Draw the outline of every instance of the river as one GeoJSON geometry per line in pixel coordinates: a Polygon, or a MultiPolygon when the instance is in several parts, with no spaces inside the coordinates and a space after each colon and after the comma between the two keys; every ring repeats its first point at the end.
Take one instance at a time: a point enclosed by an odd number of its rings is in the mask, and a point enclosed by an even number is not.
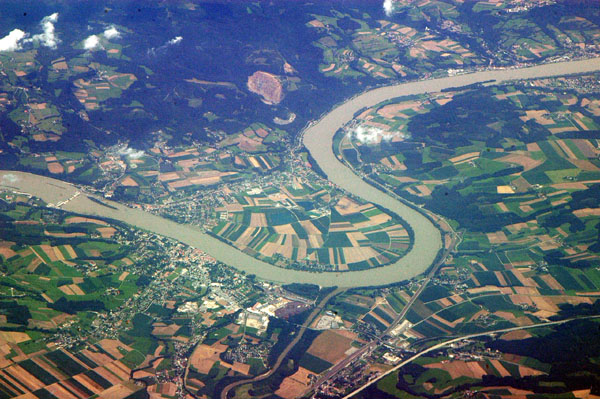
{"type": "Polygon", "coordinates": [[[600,57],[588,60],[563,62],[518,69],[493,70],[442,78],[393,85],[371,90],[346,101],[304,130],[303,135],[304,144],[320,167],[332,182],[351,193],[390,210],[403,218],[414,230],[414,243],[411,251],[392,265],[373,269],[349,272],[312,272],[283,269],[258,260],[200,231],[197,227],[179,224],[138,209],[132,209],[114,202],[102,200],[115,209],[91,201],[85,194],[72,198],[78,190],[69,183],[43,176],[13,171],[0,171],[0,187],[6,187],[31,194],[53,204],[70,199],[61,209],[84,214],[112,218],[149,231],[172,238],[206,252],[222,262],[266,280],[284,283],[311,283],[323,286],[356,287],[384,285],[402,281],[423,273],[432,263],[442,245],[440,232],[427,218],[417,211],[366,183],[337,159],[333,152],[332,141],[336,131],[350,121],[356,112],[366,107],[370,107],[389,99],[402,96],[420,94],[492,80],[499,82],[510,80],[555,76],[600,70],[600,57]]]}

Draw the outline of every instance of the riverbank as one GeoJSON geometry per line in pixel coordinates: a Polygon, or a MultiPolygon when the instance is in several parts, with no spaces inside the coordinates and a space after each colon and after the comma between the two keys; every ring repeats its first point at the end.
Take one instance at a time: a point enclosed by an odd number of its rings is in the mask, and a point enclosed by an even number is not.
{"type": "Polygon", "coordinates": [[[339,161],[334,154],[332,146],[334,133],[351,120],[357,111],[397,97],[439,91],[445,89],[493,80],[500,82],[511,80],[556,76],[600,70],[600,58],[587,60],[562,62],[521,69],[492,70],[457,76],[401,84],[375,89],[359,95],[338,106],[303,131],[303,141],[315,161],[329,180],[351,193],[396,213],[412,227],[414,234],[414,242],[411,250],[402,258],[390,265],[368,270],[345,272],[313,272],[285,269],[258,260],[202,232],[196,226],[182,225],[138,209],[133,209],[112,201],[102,200],[106,205],[92,200],[86,195],[75,195],[79,189],[68,183],[47,177],[22,172],[0,171],[0,186],[34,195],[49,203],[56,204],[66,201],[60,208],[68,211],[118,220],[139,228],[169,237],[204,251],[221,261],[249,274],[253,274],[262,279],[283,283],[311,283],[323,286],[356,287],[388,285],[408,279],[423,273],[431,266],[442,247],[441,233],[425,215],[368,184],[339,161]]]}
{"type": "MultiPolygon", "coordinates": [[[[42,199],[49,204],[63,203],[60,209],[85,215],[112,219],[177,240],[193,247],[201,249],[216,258],[216,259],[248,274],[255,274],[258,278],[283,283],[306,283],[317,284],[325,287],[334,286],[347,288],[390,284],[389,276],[384,278],[371,270],[352,272],[312,272],[284,269],[256,259],[203,232],[196,226],[180,224],[142,210],[128,207],[122,204],[104,199],[100,202],[91,200],[88,195],[76,195],[78,188],[66,182],[39,175],[16,171],[0,171],[0,187],[31,194],[42,199]]],[[[413,277],[408,269],[395,281],[400,281],[413,277]]],[[[376,271],[385,271],[388,267],[379,267],[376,271]]]]}

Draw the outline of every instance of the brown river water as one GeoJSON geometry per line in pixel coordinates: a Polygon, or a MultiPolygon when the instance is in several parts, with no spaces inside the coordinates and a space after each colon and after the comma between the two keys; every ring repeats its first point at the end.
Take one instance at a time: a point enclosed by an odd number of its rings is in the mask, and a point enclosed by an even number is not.
{"type": "MultiPolygon", "coordinates": [[[[408,279],[423,273],[433,262],[442,245],[441,233],[424,215],[365,182],[337,159],[333,152],[332,141],[336,131],[350,121],[358,110],[374,106],[383,101],[398,97],[439,91],[446,88],[457,87],[493,80],[498,83],[510,80],[536,78],[587,72],[600,70],[600,58],[552,63],[528,68],[493,70],[382,87],[365,92],[339,105],[303,131],[303,143],[330,181],[357,196],[388,209],[400,216],[411,226],[414,232],[414,243],[411,251],[393,264],[368,270],[341,272],[312,272],[284,269],[256,259],[200,231],[197,227],[179,224],[138,209],[133,209],[111,201],[101,200],[117,209],[112,209],[92,201],[84,194],[79,195],[62,205],[61,209],[82,214],[112,218],[155,233],[172,238],[206,252],[218,260],[262,279],[284,283],[311,283],[323,286],[356,287],[385,285],[408,279]]],[[[51,204],[55,204],[73,197],[78,189],[69,183],[47,177],[21,172],[0,170],[0,186],[36,196],[51,204]]]]}

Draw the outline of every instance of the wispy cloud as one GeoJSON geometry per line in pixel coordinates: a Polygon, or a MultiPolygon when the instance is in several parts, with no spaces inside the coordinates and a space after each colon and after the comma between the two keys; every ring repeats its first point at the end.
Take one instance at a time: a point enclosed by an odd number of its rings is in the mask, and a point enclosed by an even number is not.
{"type": "Polygon", "coordinates": [[[83,42],[83,47],[85,50],[92,51],[97,50],[102,48],[102,46],[100,43],[99,37],[96,35],[91,35],[86,38],[83,42]]]}
{"type": "Polygon", "coordinates": [[[384,0],[383,6],[386,16],[391,16],[394,10],[394,7],[393,0],[384,0]]]}
{"type": "Polygon", "coordinates": [[[129,148],[124,148],[120,150],[119,149],[119,154],[125,156],[126,156],[130,159],[138,159],[144,156],[145,155],[144,151],[140,150],[136,150],[128,147],[129,148]]]}
{"type": "Polygon", "coordinates": [[[104,30],[103,34],[105,38],[110,40],[113,39],[117,39],[121,37],[121,33],[113,26],[110,27],[104,30]]]}
{"type": "Polygon", "coordinates": [[[18,176],[10,173],[3,176],[2,177],[2,182],[5,183],[16,183],[14,182],[20,181],[19,180],[18,176]]]}
{"type": "Polygon", "coordinates": [[[111,25],[111,26],[105,29],[102,33],[90,35],[85,39],[83,41],[83,47],[85,50],[92,51],[100,50],[104,49],[109,40],[113,39],[117,39],[121,37],[121,32],[119,32],[115,26],[111,25]]]}
{"type": "Polygon", "coordinates": [[[183,39],[183,37],[182,36],[178,36],[172,39],[167,42],[168,45],[174,45],[180,43],[183,39]]]}
{"type": "Polygon", "coordinates": [[[168,47],[173,46],[178,44],[183,40],[183,36],[177,36],[174,38],[169,40],[162,45],[156,48],[149,48],[147,52],[148,56],[156,56],[156,55],[161,53],[167,49],[168,47]]]}
{"type": "Polygon", "coordinates": [[[45,17],[44,17],[40,23],[43,31],[41,34],[37,34],[32,37],[29,41],[37,41],[42,45],[48,47],[52,49],[56,49],[59,40],[56,34],[55,29],[55,24],[58,20],[59,15],[57,12],[45,17]]]}
{"type": "Polygon", "coordinates": [[[378,128],[370,127],[358,126],[355,130],[348,133],[358,141],[363,144],[370,145],[379,143],[383,141],[388,142],[390,141],[395,137],[403,135],[397,132],[386,132],[378,128]]]}
{"type": "Polygon", "coordinates": [[[13,29],[9,34],[4,37],[0,39],[0,52],[21,50],[21,43],[27,35],[25,32],[19,29],[13,29]]]}
{"type": "Polygon", "coordinates": [[[59,13],[54,13],[43,18],[40,23],[42,29],[42,33],[36,34],[29,38],[27,33],[20,29],[14,29],[7,35],[0,40],[0,51],[16,51],[22,49],[22,44],[36,42],[43,46],[53,49],[57,49],[57,45],[60,41],[57,36],[55,30],[55,24],[58,20],[59,13]]]}

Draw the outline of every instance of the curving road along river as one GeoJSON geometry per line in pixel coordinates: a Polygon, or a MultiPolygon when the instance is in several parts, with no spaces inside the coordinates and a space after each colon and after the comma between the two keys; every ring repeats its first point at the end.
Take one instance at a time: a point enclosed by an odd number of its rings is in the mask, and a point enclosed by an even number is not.
{"type": "Polygon", "coordinates": [[[431,265],[441,246],[441,235],[432,223],[420,213],[364,182],[334,156],[332,145],[333,136],[337,130],[351,120],[356,112],[365,107],[370,107],[389,99],[402,96],[438,91],[446,88],[462,86],[492,80],[499,82],[510,80],[562,75],[600,70],[600,58],[586,60],[547,64],[529,68],[502,70],[493,70],[451,77],[393,85],[372,90],[359,95],[341,104],[305,130],[303,134],[304,143],[315,160],[331,181],[353,194],[384,207],[399,215],[410,224],[414,232],[414,245],[410,252],[394,264],[369,270],[350,272],[327,272],[321,273],[282,269],[253,258],[212,237],[201,232],[193,226],[179,224],[137,209],[131,209],[114,202],[106,201],[112,208],[93,202],[85,195],[74,196],[78,189],[68,183],[42,176],[12,171],[0,171],[0,187],[6,187],[37,196],[49,203],[55,204],[69,200],[60,207],[68,211],[111,218],[172,238],[205,251],[220,261],[263,279],[285,283],[297,282],[318,284],[324,286],[354,287],[384,285],[404,280],[422,273],[431,265]]]}

